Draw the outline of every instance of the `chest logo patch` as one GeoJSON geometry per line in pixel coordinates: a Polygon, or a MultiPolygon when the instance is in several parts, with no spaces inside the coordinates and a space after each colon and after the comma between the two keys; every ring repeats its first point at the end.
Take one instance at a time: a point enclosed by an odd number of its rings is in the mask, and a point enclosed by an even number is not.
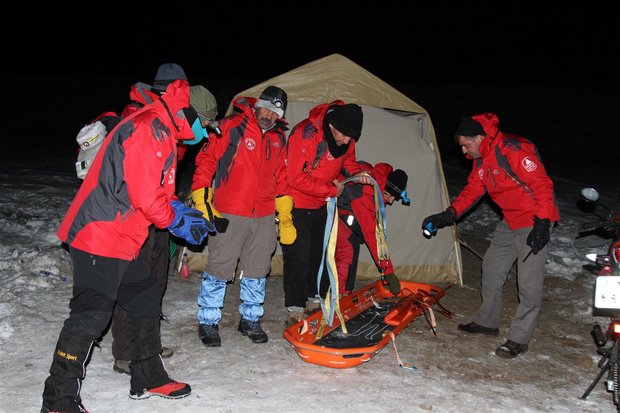
{"type": "Polygon", "coordinates": [[[245,144],[248,150],[252,151],[253,150],[256,148],[256,143],[254,139],[252,138],[246,138],[245,140],[245,144]]]}
{"type": "Polygon", "coordinates": [[[484,171],[481,167],[479,170],[478,168],[478,175],[481,180],[482,180],[484,175],[484,171]]]}
{"type": "Polygon", "coordinates": [[[335,158],[331,155],[332,154],[328,152],[327,156],[327,160],[329,161],[333,161],[334,159],[335,158]]]}
{"type": "Polygon", "coordinates": [[[168,172],[167,178],[167,182],[170,186],[171,185],[175,183],[175,169],[173,168],[168,172]]]}
{"type": "Polygon", "coordinates": [[[521,162],[523,167],[524,167],[527,172],[532,172],[537,169],[537,163],[528,158],[530,157],[525,157],[521,162]]]}

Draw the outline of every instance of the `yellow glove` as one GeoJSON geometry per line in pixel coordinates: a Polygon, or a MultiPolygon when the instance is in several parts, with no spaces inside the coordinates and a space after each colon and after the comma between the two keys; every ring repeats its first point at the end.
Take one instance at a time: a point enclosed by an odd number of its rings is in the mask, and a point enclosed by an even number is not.
{"type": "Polygon", "coordinates": [[[293,201],[292,197],[288,195],[276,197],[275,201],[276,209],[278,216],[278,220],[280,239],[280,244],[289,245],[295,242],[297,233],[293,223],[292,215],[293,201]]]}
{"type": "Polygon", "coordinates": [[[213,207],[213,188],[209,187],[210,188],[202,188],[192,191],[192,199],[194,203],[194,208],[200,211],[206,219],[214,224],[218,233],[222,233],[225,232],[228,225],[228,219],[222,217],[220,213],[213,207]],[[205,197],[205,189],[207,189],[207,193],[205,197]]]}

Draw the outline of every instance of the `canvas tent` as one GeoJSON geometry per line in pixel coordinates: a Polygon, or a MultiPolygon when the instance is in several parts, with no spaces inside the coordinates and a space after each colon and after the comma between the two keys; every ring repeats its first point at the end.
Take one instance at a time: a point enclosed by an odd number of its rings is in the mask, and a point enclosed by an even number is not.
{"type": "MultiPolygon", "coordinates": [[[[438,284],[446,283],[461,284],[462,265],[459,246],[455,230],[445,229],[428,241],[422,236],[421,223],[425,216],[445,209],[450,204],[434,130],[429,115],[426,110],[394,88],[355,63],[341,55],[332,54],[267,80],[239,93],[235,96],[259,96],[266,86],[275,85],[284,89],[288,95],[288,108],[285,116],[291,127],[308,116],[310,109],[318,104],[339,99],[347,103],[356,103],[362,106],[364,118],[362,134],[357,147],[357,158],[371,163],[388,162],[396,168],[404,169],[409,176],[408,189],[411,205],[407,207],[396,203],[387,209],[387,239],[396,274],[401,279],[438,284]]],[[[377,270],[366,248],[362,246],[358,268],[358,277],[363,278],[377,277],[377,270]]],[[[272,260],[272,274],[282,274],[282,254],[279,246],[272,260]]],[[[207,252],[206,248],[201,258],[192,257],[200,261],[195,271],[203,270],[207,252]]]]}

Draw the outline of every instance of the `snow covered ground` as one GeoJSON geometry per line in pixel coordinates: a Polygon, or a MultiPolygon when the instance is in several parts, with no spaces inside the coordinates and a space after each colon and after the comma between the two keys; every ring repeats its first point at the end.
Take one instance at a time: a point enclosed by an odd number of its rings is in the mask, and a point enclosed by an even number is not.
{"type": "MultiPolygon", "coordinates": [[[[414,321],[396,339],[400,358],[417,366],[416,372],[399,368],[393,347],[387,346],[367,363],[351,369],[331,369],[303,362],[282,335],[286,311],[283,304],[282,277],[275,275],[269,276],[265,315],[262,323],[269,336],[269,343],[256,345],[237,332],[238,283],[229,287],[220,328],[224,346],[206,349],[197,338],[195,315],[199,273],[192,273],[189,281],[183,281],[171,272],[163,309],[170,322],[162,324],[163,344],[173,348],[176,354],[165,362],[173,378],[190,383],[193,390],[189,397],[174,401],[154,398],[140,402],[128,399],[129,376],[113,372],[110,333],[93,353],[81,394],[89,412],[319,412],[547,412],[615,412],[603,379],[585,401],[579,399],[598,371],[598,356],[589,332],[594,321],[606,322],[591,315],[594,276],[584,270],[586,252],[605,252],[609,241],[596,236],[577,238],[582,223],[592,221],[593,217],[575,208],[581,185],[557,177],[555,181],[562,219],[552,236],[541,323],[527,353],[512,361],[496,357],[493,350],[503,342],[516,303],[514,276],[506,283],[506,303],[499,337],[471,337],[457,333],[456,324],[469,320],[479,305],[479,259],[464,247],[465,286],[449,288],[441,303],[457,315],[453,320],[437,314],[437,337],[433,336],[423,318],[414,321]]],[[[69,255],[61,248],[55,232],[79,184],[67,160],[50,159],[61,168],[46,164],[26,165],[9,162],[0,166],[0,344],[3,353],[0,374],[0,412],[39,412],[41,395],[60,328],[67,315],[72,280],[69,255]],[[53,280],[39,275],[44,270],[67,278],[66,282],[53,280]]],[[[498,217],[488,205],[482,204],[458,226],[461,236],[471,250],[483,253],[498,217]]],[[[446,165],[446,176],[452,197],[464,184],[466,171],[446,165]]],[[[606,199],[609,205],[620,205],[620,195],[616,192],[606,199]]]]}

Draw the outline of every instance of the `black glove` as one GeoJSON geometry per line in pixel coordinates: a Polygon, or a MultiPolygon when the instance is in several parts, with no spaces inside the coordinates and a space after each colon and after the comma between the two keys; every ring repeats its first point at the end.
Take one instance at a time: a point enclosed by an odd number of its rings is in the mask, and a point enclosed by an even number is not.
{"type": "Polygon", "coordinates": [[[533,254],[537,254],[550,240],[550,221],[547,219],[542,219],[534,216],[534,224],[532,229],[526,241],[527,245],[531,247],[533,254]]]}
{"type": "Polygon", "coordinates": [[[429,223],[431,228],[435,229],[440,229],[446,226],[454,223],[456,219],[456,210],[452,207],[448,207],[445,211],[440,213],[429,216],[425,218],[422,224],[422,230],[429,229],[429,223]]]}
{"type": "Polygon", "coordinates": [[[393,295],[398,295],[401,289],[401,285],[399,280],[395,274],[393,273],[388,273],[381,277],[384,285],[386,285],[387,283],[388,288],[393,295]]]}

